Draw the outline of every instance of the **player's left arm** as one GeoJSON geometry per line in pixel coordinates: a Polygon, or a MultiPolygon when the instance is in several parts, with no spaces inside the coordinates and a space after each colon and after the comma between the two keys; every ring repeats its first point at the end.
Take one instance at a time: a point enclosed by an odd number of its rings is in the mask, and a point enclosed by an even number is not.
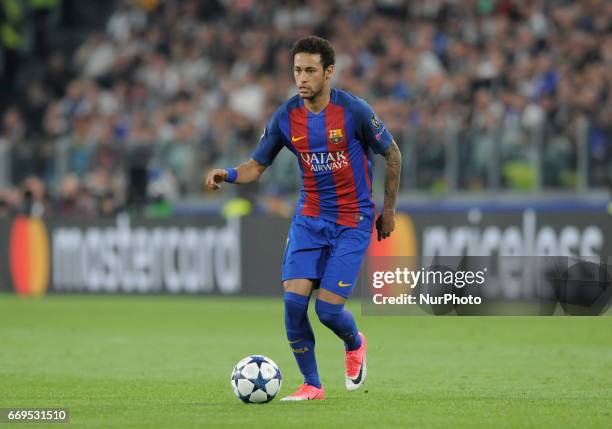
{"type": "Polygon", "coordinates": [[[394,139],[383,154],[386,162],[385,172],[384,201],[382,212],[376,220],[376,225],[378,236],[378,241],[389,237],[395,228],[395,223],[394,221],[397,196],[399,188],[401,169],[401,153],[394,139]]]}
{"type": "Polygon", "coordinates": [[[384,203],[382,212],[376,220],[376,227],[378,234],[378,241],[385,239],[390,236],[395,227],[394,219],[397,196],[399,188],[401,165],[401,154],[397,144],[381,120],[376,115],[371,106],[364,100],[357,97],[353,107],[360,129],[360,136],[375,153],[384,156],[386,161],[385,174],[385,184],[384,203]]]}

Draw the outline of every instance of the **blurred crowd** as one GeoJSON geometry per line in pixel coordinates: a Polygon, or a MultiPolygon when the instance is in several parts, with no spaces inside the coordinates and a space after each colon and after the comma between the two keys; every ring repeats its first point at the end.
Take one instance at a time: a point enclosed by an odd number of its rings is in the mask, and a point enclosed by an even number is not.
{"type": "MultiPolygon", "coordinates": [[[[489,142],[502,129],[501,141],[508,154],[520,153],[532,141],[523,134],[538,129],[544,133],[545,184],[557,188],[573,181],[554,169],[576,169],[579,123],[586,123],[591,185],[608,186],[612,178],[612,1],[499,0],[376,0],[257,1],[253,0],[130,0],[119,1],[101,31],[90,32],[74,53],[52,48],[45,54],[42,70],[14,97],[4,98],[1,105],[0,158],[8,159],[0,207],[39,205],[41,210],[90,214],[101,210],[110,213],[127,204],[161,196],[171,201],[182,195],[203,192],[199,176],[210,166],[230,166],[249,156],[269,116],[281,102],[294,94],[289,49],[296,38],[313,33],[330,39],[336,49],[336,85],[367,99],[400,143],[407,144],[405,136],[423,130],[468,130],[457,135],[466,143],[466,173],[459,176],[460,186],[473,190],[487,185],[483,174],[489,142]]],[[[297,169],[289,159],[281,158],[263,183],[266,194],[286,195],[297,187],[297,169]]],[[[415,139],[423,178],[439,170],[444,161],[435,156],[446,140],[415,139]]]]}

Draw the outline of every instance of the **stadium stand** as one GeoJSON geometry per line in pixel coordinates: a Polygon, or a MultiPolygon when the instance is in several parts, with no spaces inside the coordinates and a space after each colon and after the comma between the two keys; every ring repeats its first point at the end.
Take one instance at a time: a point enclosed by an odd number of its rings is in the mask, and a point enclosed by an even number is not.
{"type": "MultiPolygon", "coordinates": [[[[1,0],[2,50],[2,92],[0,96],[0,215],[13,212],[75,214],[84,216],[111,215],[127,206],[138,206],[155,199],[174,201],[192,196],[208,198],[201,188],[201,173],[211,165],[230,165],[248,157],[273,109],[294,93],[289,49],[295,38],[312,33],[329,38],[337,49],[337,85],[368,99],[393,133],[404,154],[403,193],[445,194],[459,192],[565,192],[575,196],[612,186],[612,2],[476,0],[464,1],[300,1],[142,0],[109,2],[35,1],[1,0]]],[[[292,196],[299,181],[293,161],[287,153],[276,162],[262,185],[240,191],[249,199],[261,195],[292,196]]]]}

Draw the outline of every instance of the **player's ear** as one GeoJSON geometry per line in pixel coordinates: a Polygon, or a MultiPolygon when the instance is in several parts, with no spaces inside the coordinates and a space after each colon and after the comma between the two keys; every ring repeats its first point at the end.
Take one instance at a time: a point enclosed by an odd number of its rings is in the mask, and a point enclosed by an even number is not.
{"type": "Polygon", "coordinates": [[[335,70],[335,66],[332,64],[333,65],[329,65],[325,71],[325,76],[326,80],[328,80],[332,77],[335,70]]]}

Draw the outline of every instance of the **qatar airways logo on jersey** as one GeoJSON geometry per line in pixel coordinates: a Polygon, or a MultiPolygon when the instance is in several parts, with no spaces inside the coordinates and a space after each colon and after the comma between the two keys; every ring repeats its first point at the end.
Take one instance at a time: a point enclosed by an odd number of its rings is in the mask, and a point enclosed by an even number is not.
{"type": "Polygon", "coordinates": [[[332,172],[337,171],[349,165],[346,152],[342,150],[335,152],[322,152],[318,153],[302,152],[300,153],[300,157],[304,164],[310,167],[311,171],[315,173],[324,172],[332,172]]]}

